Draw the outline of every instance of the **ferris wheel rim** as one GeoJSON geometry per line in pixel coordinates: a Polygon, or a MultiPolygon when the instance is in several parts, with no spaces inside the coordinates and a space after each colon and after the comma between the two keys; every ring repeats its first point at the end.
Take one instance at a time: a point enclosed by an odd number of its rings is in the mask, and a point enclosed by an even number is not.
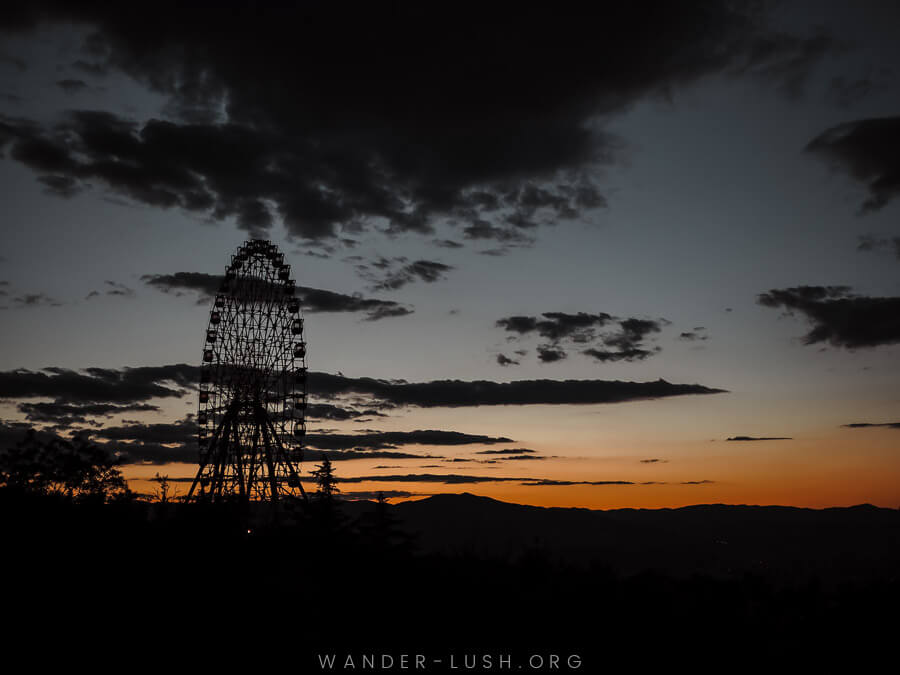
{"type": "MultiPolygon", "coordinates": [[[[253,445],[254,454],[260,442],[277,444],[279,451],[286,453],[285,466],[279,475],[270,479],[274,498],[277,480],[298,481],[292,462],[301,455],[306,431],[307,367],[303,316],[290,266],[276,245],[265,240],[251,239],[237,248],[212,299],[203,346],[197,420],[201,469],[194,484],[200,480],[214,443],[221,442],[222,425],[229,419],[227,433],[234,433],[232,453],[242,454],[241,445],[253,445]]],[[[248,490],[254,478],[252,472],[247,478],[248,490]]],[[[244,476],[239,476],[242,495],[244,490],[244,476]]]]}

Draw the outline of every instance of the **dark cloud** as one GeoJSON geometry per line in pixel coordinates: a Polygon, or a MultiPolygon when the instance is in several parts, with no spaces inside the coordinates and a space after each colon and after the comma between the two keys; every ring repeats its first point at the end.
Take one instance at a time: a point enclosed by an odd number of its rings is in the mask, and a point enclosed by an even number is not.
{"type": "Polygon", "coordinates": [[[651,382],[634,382],[606,380],[521,380],[509,382],[442,380],[414,383],[403,381],[368,378],[354,378],[318,372],[309,374],[309,389],[314,395],[322,397],[348,395],[359,395],[382,404],[397,406],[441,407],[460,407],[488,405],[576,404],[614,403],[686,395],[724,393],[725,390],[711,388],[696,384],[673,384],[661,379],[651,382]]]}
{"type": "Polygon", "coordinates": [[[510,449],[495,449],[480,451],[475,454],[500,455],[514,455],[536,453],[536,450],[528,448],[514,448],[510,449]]]}
{"type": "Polygon", "coordinates": [[[486,476],[451,474],[408,474],[404,475],[380,475],[348,477],[344,476],[336,476],[339,483],[380,482],[398,482],[407,483],[426,482],[448,484],[467,484],[489,482],[519,482],[530,479],[490,476],[486,476]]]}
{"type": "Polygon", "coordinates": [[[886,250],[891,251],[900,261],[900,237],[879,237],[872,235],[859,235],[858,240],[857,251],[879,251],[886,250]]]}
{"type": "Polygon", "coordinates": [[[135,291],[121,283],[107,280],[105,282],[107,295],[130,297],[134,295],[135,291]]]}
{"type": "Polygon", "coordinates": [[[567,356],[566,348],[575,345],[584,345],[596,341],[596,346],[581,350],[583,354],[590,356],[599,361],[626,361],[641,360],[659,351],[659,348],[648,349],[643,343],[651,333],[659,332],[662,325],[669,323],[663,319],[656,320],[633,318],[622,319],[606,313],[595,314],[580,312],[574,314],[561,312],[546,312],[539,317],[518,315],[499,319],[495,324],[509,332],[524,336],[532,333],[551,341],[536,348],[540,362],[550,363],[562,360],[567,356]],[[602,330],[609,325],[619,325],[617,330],[602,330]]]}
{"type": "Polygon", "coordinates": [[[728,441],[762,441],[785,440],[793,440],[789,437],[762,437],[740,436],[735,436],[725,439],[728,441]]]}
{"type": "Polygon", "coordinates": [[[464,245],[452,240],[444,239],[435,239],[431,242],[436,246],[444,248],[455,249],[464,248],[464,245]]]}
{"type": "MultiPolygon", "coordinates": [[[[140,440],[128,441],[107,441],[94,437],[95,430],[82,430],[76,432],[75,436],[85,438],[107,452],[121,464],[144,464],[161,465],[173,462],[197,463],[198,453],[195,445],[180,443],[172,448],[157,442],[140,440]]],[[[0,449],[13,446],[22,440],[32,427],[30,423],[18,423],[0,422],[0,449]]],[[[36,429],[36,436],[40,441],[61,440],[70,440],[49,429],[36,429]]],[[[175,428],[177,425],[161,425],[175,428]]]]}
{"type": "Polygon", "coordinates": [[[499,319],[494,324],[501,327],[508,331],[523,334],[535,331],[537,324],[537,318],[529,316],[510,316],[510,317],[499,319]]]}
{"type": "Polygon", "coordinates": [[[25,294],[12,298],[13,306],[17,308],[50,307],[61,307],[63,303],[43,293],[36,293],[34,294],[25,294]]]}
{"type": "Polygon", "coordinates": [[[359,410],[351,408],[340,407],[332,404],[322,403],[316,404],[308,404],[306,411],[306,415],[308,419],[316,419],[342,421],[364,417],[384,417],[385,415],[379,411],[374,409],[359,410]]]}
{"type": "Polygon", "coordinates": [[[698,326],[689,331],[682,332],[679,336],[679,340],[691,342],[701,341],[705,341],[709,338],[704,327],[698,326]]]}
{"type": "Polygon", "coordinates": [[[59,175],[42,175],[37,177],[38,182],[42,183],[45,187],[46,193],[68,198],[82,191],[82,188],[78,181],[69,176],[59,175]]]}
{"type": "Polygon", "coordinates": [[[649,459],[644,459],[640,460],[640,463],[648,464],[655,463],[666,463],[669,461],[667,460],[656,458],[647,458],[649,459]]]}
{"type": "Polygon", "coordinates": [[[370,282],[372,290],[395,290],[417,281],[428,283],[433,283],[445,278],[446,273],[454,269],[454,267],[435,261],[425,260],[409,261],[404,257],[386,258],[380,257],[367,264],[363,263],[355,265],[358,274],[364,279],[370,282]]]}
{"type": "Polygon", "coordinates": [[[535,243],[535,239],[523,233],[520,229],[511,226],[503,227],[494,226],[487,221],[478,219],[471,225],[462,230],[465,238],[472,240],[495,240],[502,243],[507,246],[530,246],[535,243]]]}
{"type": "Polygon", "coordinates": [[[150,366],[118,369],[90,368],[79,371],[53,367],[35,371],[22,369],[0,372],[0,398],[24,399],[29,398],[52,398],[56,403],[77,404],[99,403],[122,405],[141,403],[154,398],[182,397],[186,393],[185,389],[193,387],[197,379],[197,367],[185,364],[150,366]]]}
{"type": "Polygon", "coordinates": [[[801,313],[813,327],[803,338],[805,344],[828,342],[834,346],[851,349],[873,347],[900,342],[900,297],[869,297],[852,294],[848,286],[802,286],[790,288],[771,290],[758,296],[759,305],[776,308],[783,307],[787,314],[801,313]]]}
{"type": "Polygon", "coordinates": [[[583,351],[583,353],[601,362],[616,361],[629,361],[642,360],[661,350],[657,347],[648,349],[644,345],[644,341],[649,334],[660,332],[662,323],[668,323],[664,320],[656,320],[629,318],[619,322],[620,332],[605,335],[601,338],[604,348],[590,348],[583,351]]]}
{"type": "Polygon", "coordinates": [[[509,443],[511,439],[503,437],[495,437],[451,431],[435,430],[418,430],[409,432],[393,431],[381,431],[356,434],[323,434],[308,433],[305,438],[306,445],[323,450],[341,449],[358,447],[359,448],[386,449],[415,444],[422,445],[454,446],[459,445],[509,443]]]}
{"type": "Polygon", "coordinates": [[[41,173],[52,173],[101,186],[139,202],[167,208],[177,207],[218,219],[234,217],[241,227],[259,234],[280,219],[293,236],[320,239],[375,226],[391,232],[429,232],[440,218],[472,223],[481,218],[522,229],[577,217],[605,202],[589,176],[614,158],[618,145],[601,123],[639,101],[719,74],[763,80],[792,95],[801,91],[811,68],[832,45],[826,36],[799,37],[771,29],[762,3],[699,1],[688,5],[661,1],[605,7],[601,23],[590,13],[546,11],[545,7],[486,5],[425,8],[419,3],[303,3],[260,12],[248,7],[214,13],[204,6],[157,7],[151,14],[116,5],[33,2],[3,21],[8,30],[25,30],[49,22],[75,23],[88,29],[93,57],[77,65],[84,72],[121,71],[165,97],[167,119],[138,123],[94,111],[77,111],[52,128],[17,127],[10,156],[41,173]]]}
{"type": "Polygon", "coordinates": [[[842,425],[843,427],[852,428],[860,428],[881,427],[895,429],[900,429],[900,422],[893,422],[889,423],[851,423],[842,425]]]}
{"type": "Polygon", "coordinates": [[[827,100],[842,108],[848,108],[868,97],[877,87],[874,81],[868,77],[862,77],[851,79],[840,75],[832,78],[825,95],[827,100]]]}
{"type": "Polygon", "coordinates": [[[810,73],[815,64],[827,53],[840,51],[843,47],[828,35],[820,33],[804,40],[799,40],[789,35],[772,35],[757,42],[751,62],[747,67],[739,66],[732,71],[737,74],[749,74],[765,80],[774,81],[779,92],[790,99],[797,99],[802,96],[810,78],[810,73]]]}
{"type": "Polygon", "coordinates": [[[590,348],[583,351],[584,354],[591,357],[600,362],[629,361],[642,360],[659,351],[659,348],[649,350],[631,347],[627,349],[608,350],[602,349],[590,348]]]}
{"type": "MultiPolygon", "coordinates": [[[[121,425],[83,431],[94,442],[116,455],[123,464],[164,464],[168,462],[196,462],[198,457],[196,442],[197,426],[191,415],[184,419],[171,423],[126,422],[121,425]]],[[[471,443],[484,443],[509,442],[509,439],[465,434],[447,431],[416,431],[412,432],[380,432],[352,435],[335,434],[331,435],[311,433],[306,438],[308,445],[317,449],[304,449],[303,460],[309,462],[320,461],[327,457],[332,460],[386,459],[443,459],[440,455],[421,453],[417,454],[393,450],[398,445],[419,444],[442,445],[461,445],[471,443]]],[[[100,406],[96,406],[98,414],[103,414],[100,406]]],[[[113,411],[125,409],[112,407],[113,411]]]]}
{"type": "Polygon", "coordinates": [[[807,151],[817,155],[846,172],[866,186],[870,196],[863,202],[861,209],[864,213],[880,209],[900,193],[900,117],[868,119],[847,122],[828,129],[811,141],[806,147],[807,151]]]}
{"type": "MultiPolygon", "coordinates": [[[[396,302],[367,298],[357,294],[348,295],[322,289],[299,286],[295,290],[304,312],[317,313],[357,312],[366,314],[366,320],[373,321],[391,317],[405,316],[414,312],[411,308],[396,302]]],[[[192,272],[178,272],[173,274],[142,275],[141,280],[159,290],[180,295],[187,291],[196,293],[199,297],[198,302],[202,304],[207,303],[214,297],[221,285],[224,276],[192,272]]]]}
{"type": "Polygon", "coordinates": [[[551,363],[560,361],[566,358],[567,354],[563,350],[556,348],[552,345],[539,345],[536,350],[538,355],[539,360],[543,363],[551,363]]]}
{"type": "Polygon", "coordinates": [[[414,313],[410,307],[396,302],[363,297],[358,294],[349,295],[327,290],[299,286],[296,290],[296,294],[300,301],[304,311],[312,313],[336,313],[340,312],[363,313],[366,321],[375,321],[387,318],[404,316],[414,313]]]}
{"type": "MultiPolygon", "coordinates": [[[[119,458],[122,464],[146,464],[159,465],[171,462],[197,463],[200,454],[194,441],[171,446],[138,440],[129,442],[113,441],[100,444],[119,458]]],[[[440,458],[440,456],[381,450],[350,449],[344,450],[333,450],[326,452],[304,449],[302,462],[320,462],[327,456],[330,461],[341,461],[383,459],[413,459],[440,458]]]]}
{"type": "MultiPolygon", "coordinates": [[[[408,474],[404,475],[377,475],[346,477],[338,476],[337,480],[342,483],[381,482],[422,483],[435,483],[452,485],[494,482],[514,482],[528,487],[545,486],[573,486],[578,485],[601,486],[627,486],[636,485],[633,481],[611,480],[586,480],[582,481],[521,477],[467,475],[457,474],[408,474]]],[[[681,485],[693,485],[710,484],[714,482],[710,480],[698,480],[696,481],[683,481],[681,485]]],[[[650,482],[645,484],[656,484],[656,482],[650,482]]]]}
{"type": "MultiPolygon", "coordinates": [[[[33,429],[31,423],[0,420],[0,451],[14,447],[20,442],[24,440],[28,432],[33,429]]],[[[39,441],[44,442],[60,438],[60,436],[52,431],[39,429],[34,429],[36,437],[39,441]]]]}
{"type": "Polygon", "coordinates": [[[88,88],[87,83],[79,79],[64,79],[56,82],[56,85],[67,94],[74,94],[88,88]]]}
{"type": "Polygon", "coordinates": [[[102,295],[126,297],[132,297],[135,295],[135,291],[126,285],[116,282],[108,280],[104,282],[105,287],[102,292],[95,290],[90,292],[85,298],[88,299],[102,295]]]}
{"type": "Polygon", "coordinates": [[[428,496],[429,493],[414,493],[406,491],[396,490],[385,490],[383,491],[343,491],[340,495],[341,499],[360,500],[366,500],[373,501],[379,499],[382,495],[385,499],[406,498],[414,496],[428,496]]]}
{"type": "Polygon", "coordinates": [[[497,354],[496,359],[497,363],[502,366],[519,365],[519,361],[510,358],[501,353],[502,354],[497,354]]]}
{"type": "Polygon", "coordinates": [[[580,312],[574,315],[560,312],[549,312],[541,315],[543,319],[531,316],[515,316],[499,319],[495,324],[507,331],[524,334],[535,332],[540,336],[554,342],[567,338],[577,342],[586,342],[594,339],[596,328],[601,327],[614,319],[607,313],[591,314],[580,312]]]}
{"type": "Polygon", "coordinates": [[[368,460],[375,459],[443,459],[441,455],[425,454],[419,454],[390,450],[373,450],[359,447],[350,449],[322,451],[304,449],[302,457],[304,462],[310,462],[323,461],[327,455],[329,460],[336,461],[341,460],[346,461],[364,459],[368,460]]]}
{"type": "Polygon", "coordinates": [[[206,303],[214,297],[222,283],[225,275],[214,275],[205,273],[187,272],[179,272],[172,274],[150,274],[142,275],[141,280],[148,285],[164,292],[182,295],[185,290],[198,293],[200,303],[206,303]]]}
{"type": "Polygon", "coordinates": [[[374,482],[407,482],[411,483],[424,482],[447,484],[469,484],[491,482],[514,482],[529,486],[545,486],[557,485],[561,486],[576,485],[634,485],[629,481],[562,481],[538,478],[495,476],[487,476],[452,474],[408,474],[404,475],[362,476],[352,477],[338,477],[339,482],[343,483],[374,482]]]}
{"type": "Polygon", "coordinates": [[[137,440],[133,441],[103,441],[92,439],[96,444],[105,449],[116,457],[121,465],[152,465],[157,466],[172,463],[178,463],[197,464],[199,460],[199,452],[196,443],[184,443],[170,446],[160,443],[137,440]]]}
{"type": "Polygon", "coordinates": [[[76,423],[85,423],[89,417],[107,417],[126,412],[154,412],[159,411],[159,407],[151,404],[131,404],[123,405],[101,404],[82,404],[43,402],[22,402],[17,405],[18,410],[25,414],[27,420],[65,426],[70,426],[76,423]]]}
{"type": "Polygon", "coordinates": [[[107,66],[103,64],[94,62],[90,62],[80,59],[79,59],[71,64],[72,68],[91,75],[100,77],[105,76],[108,72],[107,66]]]}
{"type": "Polygon", "coordinates": [[[585,485],[599,486],[616,485],[634,485],[635,483],[628,481],[576,481],[545,479],[529,479],[521,484],[528,486],[562,486],[585,485]]]}
{"type": "Polygon", "coordinates": [[[698,480],[694,481],[683,481],[679,484],[684,485],[697,485],[712,484],[716,481],[708,480],[698,480]]]}
{"type": "Polygon", "coordinates": [[[113,427],[108,427],[92,432],[91,435],[111,441],[138,441],[143,443],[166,444],[181,444],[185,446],[192,444],[197,438],[197,423],[189,417],[174,423],[131,423],[113,427]]]}
{"type": "MultiPolygon", "coordinates": [[[[308,378],[310,395],[323,399],[338,397],[359,397],[374,406],[462,407],[488,405],[577,404],[615,403],[687,395],[725,393],[721,390],[697,384],[673,384],[661,379],[650,382],[634,382],[611,380],[520,380],[511,382],[442,380],[412,383],[401,380],[387,380],[364,377],[355,378],[322,372],[310,372],[308,378]]],[[[108,403],[120,405],[145,402],[152,398],[183,397],[196,386],[200,368],[187,364],[114,369],[90,368],[79,371],[54,367],[35,371],[23,369],[0,372],[0,398],[50,398],[59,403],[108,403]]]]}
{"type": "Polygon", "coordinates": [[[25,61],[17,57],[11,55],[5,52],[0,52],[0,65],[11,67],[19,72],[23,72],[27,70],[27,65],[25,61]]]}

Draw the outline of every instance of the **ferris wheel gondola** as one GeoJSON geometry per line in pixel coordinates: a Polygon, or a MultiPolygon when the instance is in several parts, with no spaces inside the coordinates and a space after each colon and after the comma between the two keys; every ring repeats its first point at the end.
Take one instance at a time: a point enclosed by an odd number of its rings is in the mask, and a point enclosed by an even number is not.
{"type": "Polygon", "coordinates": [[[286,496],[305,497],[299,469],[306,426],[307,371],[304,326],[290,268],[281,252],[269,241],[254,239],[243,244],[232,257],[210,311],[202,354],[197,422],[200,467],[189,492],[189,498],[217,500],[232,499],[273,501],[286,496]]]}

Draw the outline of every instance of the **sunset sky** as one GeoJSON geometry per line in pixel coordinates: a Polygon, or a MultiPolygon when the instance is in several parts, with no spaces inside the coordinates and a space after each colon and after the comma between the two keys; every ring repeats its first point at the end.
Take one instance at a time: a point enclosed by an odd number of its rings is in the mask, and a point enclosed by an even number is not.
{"type": "Polygon", "coordinates": [[[347,496],[367,497],[379,489],[398,499],[461,490],[527,504],[598,508],[669,507],[701,503],[900,507],[900,5],[870,2],[633,3],[595,18],[552,4],[534,9],[407,3],[303,3],[276,11],[245,3],[226,9],[78,9],[71,3],[38,3],[0,15],[0,322],[0,442],[13,445],[30,425],[65,437],[79,432],[121,454],[134,490],[149,493],[154,473],[189,479],[196,473],[196,378],[212,294],[234,250],[251,236],[272,240],[287,256],[304,305],[313,408],[308,445],[311,459],[328,450],[347,496]]]}

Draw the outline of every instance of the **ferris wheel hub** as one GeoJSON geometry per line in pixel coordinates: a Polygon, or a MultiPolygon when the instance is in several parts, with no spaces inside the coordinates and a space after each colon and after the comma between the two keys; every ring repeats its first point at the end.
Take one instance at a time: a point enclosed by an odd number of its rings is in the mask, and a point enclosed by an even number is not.
{"type": "Polygon", "coordinates": [[[198,426],[199,469],[188,497],[215,501],[233,499],[274,501],[287,496],[305,497],[298,464],[306,431],[307,389],[306,345],[299,300],[295,296],[296,285],[282,254],[272,242],[251,238],[232,257],[213,302],[204,341],[200,379],[198,426]]]}

